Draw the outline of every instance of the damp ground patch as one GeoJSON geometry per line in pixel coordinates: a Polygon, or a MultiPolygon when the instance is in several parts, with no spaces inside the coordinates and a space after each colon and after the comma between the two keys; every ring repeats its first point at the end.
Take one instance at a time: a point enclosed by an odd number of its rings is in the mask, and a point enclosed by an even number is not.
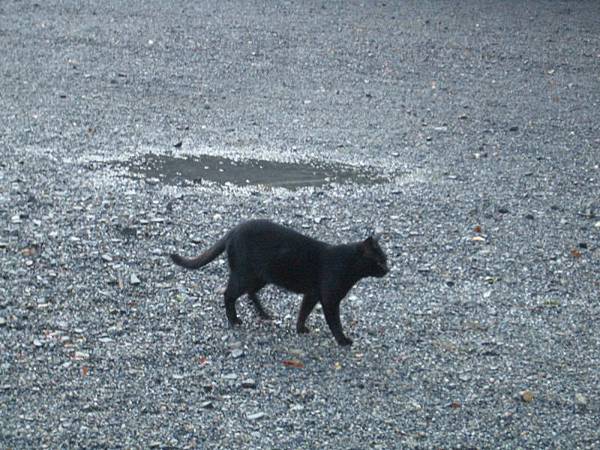
{"type": "Polygon", "coordinates": [[[177,156],[153,154],[147,154],[118,164],[125,167],[133,177],[141,177],[158,182],[171,185],[200,184],[204,181],[223,183],[229,182],[238,185],[261,185],[282,187],[293,189],[308,186],[319,186],[335,182],[340,183],[373,184],[384,182],[385,178],[373,171],[342,164],[325,164],[314,165],[306,163],[288,163],[260,160],[251,160],[236,161],[228,158],[209,155],[193,156],[177,156]]]}

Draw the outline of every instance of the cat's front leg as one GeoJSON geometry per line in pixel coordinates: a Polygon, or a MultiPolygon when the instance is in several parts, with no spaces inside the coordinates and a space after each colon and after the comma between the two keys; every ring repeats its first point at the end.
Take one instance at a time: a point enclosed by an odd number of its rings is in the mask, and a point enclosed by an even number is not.
{"type": "Polygon", "coordinates": [[[352,340],[344,335],[341,323],[339,306],[341,301],[333,300],[326,301],[322,302],[324,315],[327,323],[334,337],[339,345],[344,346],[348,346],[352,344],[352,340]]]}

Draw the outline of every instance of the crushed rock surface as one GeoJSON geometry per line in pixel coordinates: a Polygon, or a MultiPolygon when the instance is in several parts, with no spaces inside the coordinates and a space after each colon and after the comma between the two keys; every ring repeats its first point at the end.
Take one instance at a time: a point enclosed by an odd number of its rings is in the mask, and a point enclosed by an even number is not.
{"type": "Polygon", "coordinates": [[[2,83],[0,121],[0,448],[19,448],[598,448],[600,409],[600,277],[600,4],[596,2],[401,3],[315,2],[99,2],[8,2],[1,3],[2,83]],[[244,218],[270,218],[330,243],[356,241],[379,229],[393,270],[386,278],[362,280],[342,303],[342,323],[355,344],[349,349],[336,346],[319,309],[309,318],[312,334],[297,336],[294,325],[300,298],[272,287],[261,292],[274,321],[260,321],[245,297],[237,302],[242,328],[228,330],[221,300],[227,272],[223,257],[198,271],[186,272],[169,262],[169,252],[196,255],[244,218]],[[371,184],[331,183],[292,190],[269,186],[208,183],[171,185],[133,175],[120,163],[148,153],[348,164],[380,172],[386,180],[371,184]]]}

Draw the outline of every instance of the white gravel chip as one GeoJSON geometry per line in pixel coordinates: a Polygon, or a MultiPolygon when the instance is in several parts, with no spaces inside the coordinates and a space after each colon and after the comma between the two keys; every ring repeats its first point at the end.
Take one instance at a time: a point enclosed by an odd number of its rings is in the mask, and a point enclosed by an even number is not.
{"type": "Polygon", "coordinates": [[[251,414],[247,415],[247,419],[251,421],[256,421],[264,418],[267,417],[267,414],[263,412],[258,412],[251,414]]]}

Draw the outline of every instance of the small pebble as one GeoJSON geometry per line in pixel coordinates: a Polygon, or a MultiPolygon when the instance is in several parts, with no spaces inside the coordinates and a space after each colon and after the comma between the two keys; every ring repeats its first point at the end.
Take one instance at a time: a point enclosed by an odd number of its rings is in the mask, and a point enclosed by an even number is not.
{"type": "Polygon", "coordinates": [[[523,402],[528,403],[532,402],[534,398],[534,396],[532,392],[528,390],[524,390],[519,393],[520,397],[523,402]]]}
{"type": "Polygon", "coordinates": [[[76,351],[73,355],[73,359],[76,360],[80,360],[89,359],[90,355],[86,352],[76,351]]]}
{"type": "Polygon", "coordinates": [[[244,388],[246,388],[251,389],[256,388],[256,381],[253,379],[246,379],[241,382],[241,386],[244,388]]]}
{"type": "Polygon", "coordinates": [[[459,379],[462,381],[466,382],[471,380],[471,376],[469,374],[465,373],[461,373],[459,376],[459,379]]]}

